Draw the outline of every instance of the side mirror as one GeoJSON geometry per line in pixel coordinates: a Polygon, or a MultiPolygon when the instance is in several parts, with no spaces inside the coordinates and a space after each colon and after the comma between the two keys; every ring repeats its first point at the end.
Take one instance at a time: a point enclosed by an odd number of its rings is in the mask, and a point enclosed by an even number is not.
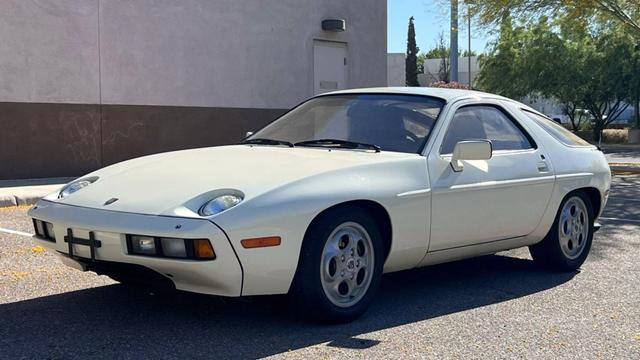
{"type": "Polygon", "coordinates": [[[467,141],[461,141],[457,143],[454,149],[451,160],[451,166],[454,172],[458,172],[462,171],[464,167],[462,160],[489,160],[492,156],[492,143],[488,140],[469,140],[467,141]]]}
{"type": "Polygon", "coordinates": [[[251,131],[247,131],[245,135],[245,138],[247,138],[253,135],[255,133],[251,131]]]}

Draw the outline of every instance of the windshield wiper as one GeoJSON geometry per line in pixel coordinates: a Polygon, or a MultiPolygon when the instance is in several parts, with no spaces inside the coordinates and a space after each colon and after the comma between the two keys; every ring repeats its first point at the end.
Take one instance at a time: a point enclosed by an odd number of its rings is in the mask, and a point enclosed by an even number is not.
{"type": "Polygon", "coordinates": [[[295,146],[320,147],[328,147],[335,148],[335,147],[352,149],[363,148],[373,150],[380,153],[381,149],[378,145],[357,142],[337,139],[317,139],[315,140],[310,140],[306,141],[298,142],[294,144],[295,146]]]}
{"type": "Polygon", "coordinates": [[[264,138],[256,138],[252,139],[249,139],[242,142],[242,144],[246,144],[267,145],[282,145],[290,147],[294,147],[294,144],[290,142],[281,140],[270,139],[264,138]]]}

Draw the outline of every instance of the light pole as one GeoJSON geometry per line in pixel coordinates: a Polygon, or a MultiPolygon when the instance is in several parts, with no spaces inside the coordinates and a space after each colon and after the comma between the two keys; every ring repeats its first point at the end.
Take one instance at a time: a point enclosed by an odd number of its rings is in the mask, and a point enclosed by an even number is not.
{"type": "Polygon", "coordinates": [[[458,0],[451,0],[451,18],[450,53],[450,82],[458,82],[458,0]]]}
{"type": "Polygon", "coordinates": [[[635,72],[634,70],[635,76],[635,102],[634,106],[635,122],[635,129],[640,130],[640,42],[635,47],[635,72]]]}
{"type": "Polygon", "coordinates": [[[630,144],[640,144],[640,43],[637,43],[634,49],[634,74],[633,78],[632,85],[635,89],[632,89],[633,94],[631,97],[633,102],[634,110],[634,126],[628,130],[628,135],[627,142],[630,144]]]}
{"type": "Polygon", "coordinates": [[[471,91],[472,87],[471,64],[471,11],[469,6],[467,3],[468,30],[468,76],[469,88],[471,91]]]}

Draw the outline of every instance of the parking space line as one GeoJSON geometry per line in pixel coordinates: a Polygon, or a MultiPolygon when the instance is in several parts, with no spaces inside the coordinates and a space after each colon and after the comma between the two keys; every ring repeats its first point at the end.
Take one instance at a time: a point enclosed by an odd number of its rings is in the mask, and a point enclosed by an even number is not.
{"type": "Polygon", "coordinates": [[[627,222],[632,223],[640,224],[640,220],[634,219],[630,219],[614,218],[604,217],[600,217],[599,219],[607,221],[608,221],[627,222]]]}
{"type": "Polygon", "coordinates": [[[29,233],[16,230],[7,229],[3,228],[0,228],[0,232],[2,232],[15,235],[30,237],[32,237],[34,234],[29,233]]]}

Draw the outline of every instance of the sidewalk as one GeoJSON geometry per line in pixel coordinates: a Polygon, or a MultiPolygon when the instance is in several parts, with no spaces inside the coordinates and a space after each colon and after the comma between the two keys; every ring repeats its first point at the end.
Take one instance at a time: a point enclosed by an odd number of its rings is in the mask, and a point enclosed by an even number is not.
{"type": "Polygon", "coordinates": [[[607,159],[610,164],[635,164],[640,165],[640,146],[636,145],[604,145],[601,147],[607,159]]]}
{"type": "Polygon", "coordinates": [[[46,179],[9,180],[0,180],[0,208],[5,207],[28,205],[32,205],[38,200],[46,195],[59,189],[65,184],[74,178],[48,178],[46,179]]]}
{"type": "Polygon", "coordinates": [[[613,173],[622,174],[640,174],[640,145],[627,145],[603,144],[601,147],[610,166],[613,173]]]}

